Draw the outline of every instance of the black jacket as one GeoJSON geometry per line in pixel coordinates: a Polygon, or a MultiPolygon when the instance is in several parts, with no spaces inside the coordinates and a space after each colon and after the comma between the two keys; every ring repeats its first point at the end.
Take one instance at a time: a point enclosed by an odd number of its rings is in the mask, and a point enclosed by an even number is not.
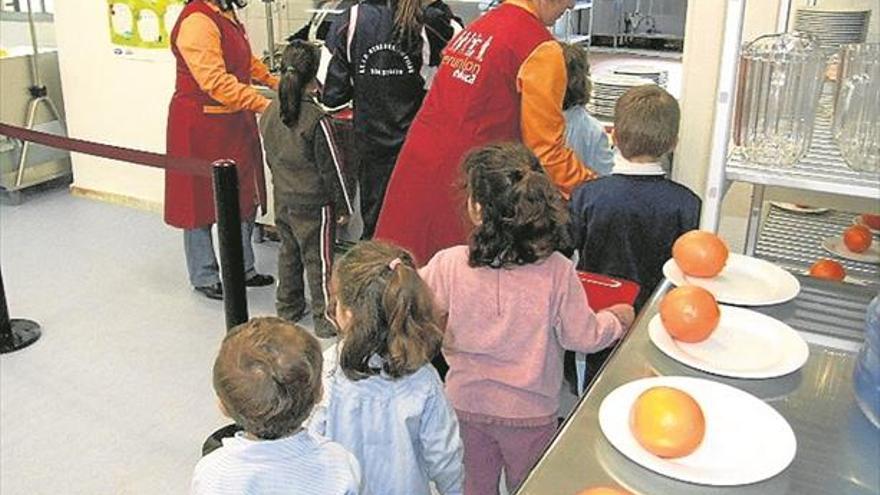
{"type": "Polygon", "coordinates": [[[426,93],[426,79],[429,65],[438,65],[440,61],[439,53],[454,33],[452,12],[439,0],[424,10],[422,18],[424,25],[422,38],[406,45],[396,42],[393,30],[394,9],[384,0],[364,0],[351,8],[335,22],[328,35],[327,46],[332,55],[324,85],[322,102],[329,107],[337,107],[353,101],[355,136],[358,148],[368,147],[374,153],[397,154],[426,93]],[[429,39],[426,45],[422,39],[429,39]]]}
{"type": "Polygon", "coordinates": [[[631,280],[639,284],[641,288],[635,307],[639,310],[649,298],[663,277],[662,266],[671,256],[672,244],[683,233],[698,228],[701,204],[700,198],[686,187],[660,176],[644,176],[610,175],[581,185],[572,192],[570,205],[572,234],[579,253],[578,269],[631,280]]]}

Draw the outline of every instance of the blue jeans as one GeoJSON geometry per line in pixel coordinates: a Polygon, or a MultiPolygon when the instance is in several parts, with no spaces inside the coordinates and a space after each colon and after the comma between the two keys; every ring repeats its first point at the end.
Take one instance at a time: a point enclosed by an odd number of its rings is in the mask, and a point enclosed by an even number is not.
{"type": "MultiPolygon", "coordinates": [[[[195,287],[211,286],[220,282],[219,266],[214,251],[212,232],[213,224],[204,227],[193,229],[184,229],[184,247],[187,267],[191,284],[195,287]]],[[[245,276],[245,281],[255,275],[253,246],[251,240],[254,227],[254,218],[241,222],[241,229],[245,276]]]]}

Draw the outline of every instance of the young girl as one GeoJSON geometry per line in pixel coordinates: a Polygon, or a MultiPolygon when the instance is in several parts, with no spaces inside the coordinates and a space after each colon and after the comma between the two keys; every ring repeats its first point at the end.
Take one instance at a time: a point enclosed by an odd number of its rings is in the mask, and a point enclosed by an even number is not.
{"type": "Polygon", "coordinates": [[[353,102],[354,144],[357,152],[361,210],[364,226],[362,238],[368,239],[372,237],[390,176],[410,125],[421,105],[431,73],[430,66],[440,64],[440,52],[458,28],[451,11],[441,2],[424,7],[428,3],[421,0],[363,0],[348,9],[332,27],[327,38],[327,47],[332,55],[325,81],[322,102],[331,108],[353,102]]]}
{"type": "Polygon", "coordinates": [[[610,175],[614,162],[613,152],[603,125],[594,117],[588,113],[585,106],[589,101],[591,85],[589,77],[590,69],[586,50],[580,45],[565,43],[560,43],[568,74],[566,92],[563,102],[563,111],[566,123],[565,137],[567,146],[571,148],[582,162],[589,166],[600,175],[610,175]]]}
{"type": "Polygon", "coordinates": [[[555,433],[562,376],[562,349],[591,352],[605,347],[621,336],[633,320],[633,307],[619,304],[597,314],[590,309],[572,262],[555,250],[567,243],[567,214],[561,195],[543,171],[536,157],[520,144],[498,144],[476,149],[467,156],[464,163],[468,196],[468,214],[475,227],[468,246],[457,246],[438,252],[421,271],[447,321],[442,351],[449,365],[445,388],[460,421],[464,446],[465,492],[469,495],[497,495],[502,466],[506,472],[507,489],[513,492],[555,433]]]}
{"type": "Polygon", "coordinates": [[[317,85],[315,78],[319,62],[319,51],[315,45],[295,39],[283,52],[279,98],[270,105],[260,121],[267,161],[273,175],[276,226],[281,239],[278,262],[279,283],[276,294],[276,307],[279,317],[295,322],[307,313],[303,277],[303,266],[307,272],[311,297],[311,307],[316,334],[320,337],[330,337],[336,334],[325,315],[329,294],[329,283],[336,224],[344,224],[351,213],[351,198],[335,141],[332,121],[315,100],[317,85]]]}
{"type": "Polygon", "coordinates": [[[362,467],[365,493],[387,495],[431,495],[429,482],[433,481],[440,494],[462,494],[462,448],[457,419],[445,395],[437,372],[429,363],[439,347],[442,336],[429,290],[417,273],[411,254],[394,246],[375,242],[361,242],[342,257],[334,270],[335,315],[341,339],[338,349],[332,348],[325,352],[325,397],[309,424],[312,429],[341,444],[356,456],[362,467]]]}

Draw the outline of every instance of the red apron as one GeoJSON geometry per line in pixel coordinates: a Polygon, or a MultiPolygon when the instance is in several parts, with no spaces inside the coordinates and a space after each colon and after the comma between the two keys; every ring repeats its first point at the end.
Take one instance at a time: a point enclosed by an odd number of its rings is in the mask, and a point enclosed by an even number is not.
{"type": "Polygon", "coordinates": [[[472,225],[466,220],[460,161],[469,150],[492,142],[507,141],[521,142],[520,115],[520,95],[516,86],[517,75],[521,65],[540,43],[553,39],[546,28],[534,15],[519,7],[504,4],[473,22],[447,45],[438,71],[423,105],[410,129],[390,180],[374,237],[393,242],[413,252],[419,263],[426,263],[438,250],[465,243],[472,225]]]}
{"type": "MultiPolygon", "coordinates": [[[[243,83],[250,84],[251,49],[242,25],[223,16],[211,8],[202,0],[193,0],[185,6],[171,34],[171,46],[177,62],[176,89],[170,103],[167,130],[167,155],[200,158],[207,160],[230,159],[235,160],[239,182],[239,202],[242,219],[255,217],[257,205],[266,206],[266,192],[261,145],[255,114],[246,110],[229,113],[205,113],[205,107],[223,107],[198,86],[176,46],[177,35],[182,21],[189,15],[198,12],[211,18],[220,29],[222,54],[227,71],[243,83]]],[[[215,211],[211,175],[203,177],[175,170],[165,170],[165,223],[176,227],[190,229],[209,225],[215,222],[215,211]]]]}

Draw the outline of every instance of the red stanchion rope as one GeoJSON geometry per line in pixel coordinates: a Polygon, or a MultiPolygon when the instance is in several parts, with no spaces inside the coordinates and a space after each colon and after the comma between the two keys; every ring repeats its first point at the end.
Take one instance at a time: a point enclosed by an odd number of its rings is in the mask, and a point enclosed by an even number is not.
{"type": "Polygon", "coordinates": [[[170,157],[164,154],[132,149],[51,134],[6,124],[0,122],[0,135],[4,135],[18,140],[27,141],[59,149],[87,154],[100,157],[158,168],[178,170],[195,175],[210,177],[212,168],[211,161],[185,157],[170,157]]]}

